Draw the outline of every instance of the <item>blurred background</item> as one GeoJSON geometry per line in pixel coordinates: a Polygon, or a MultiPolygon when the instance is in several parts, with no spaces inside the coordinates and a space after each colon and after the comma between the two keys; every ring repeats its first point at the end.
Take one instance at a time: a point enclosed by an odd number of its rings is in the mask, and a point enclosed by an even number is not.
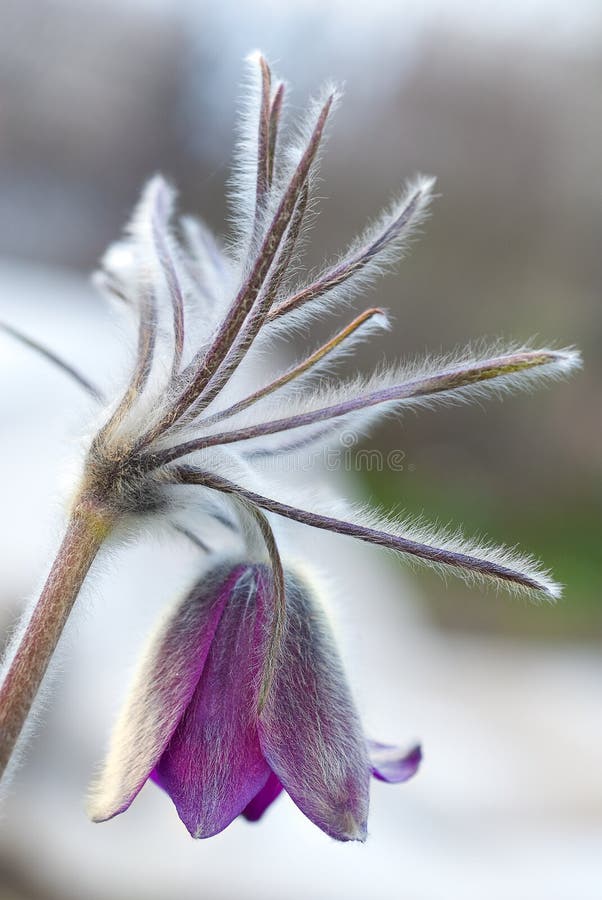
{"type": "MultiPolygon", "coordinates": [[[[345,84],[345,96],[329,140],[319,192],[324,199],[307,258],[311,266],[337,253],[417,170],[438,176],[439,199],[411,255],[365,298],[391,310],[396,325],[363,362],[444,350],[484,336],[579,345],[586,365],[571,381],[498,403],[426,412],[381,427],[364,446],[402,452],[401,472],[358,463],[345,477],[345,490],[392,509],[402,508],[531,550],[550,566],[567,591],[556,607],[537,607],[402,568],[342,539],[303,536],[318,564],[332,569],[338,586],[342,638],[359,701],[377,738],[424,740],[426,759],[422,773],[410,786],[373,788],[372,836],[365,847],[335,847],[283,799],[260,826],[235,825],[210,843],[191,842],[165,797],[149,786],[127,816],[101,827],[88,824],[80,800],[101,752],[138,644],[164,601],[168,579],[152,546],[140,545],[108,560],[69,639],[55,690],[0,820],[0,898],[359,898],[424,900],[513,897],[579,900],[602,897],[602,777],[599,764],[602,609],[600,579],[602,316],[602,8],[596,0],[536,0],[479,5],[462,0],[234,2],[196,0],[3,0],[0,20],[0,316],[93,372],[110,365],[101,339],[113,333],[106,311],[87,280],[107,244],[118,237],[145,179],[159,169],[176,181],[184,210],[201,215],[219,235],[227,230],[226,190],[244,56],[259,46],[292,86],[293,113],[327,77],[345,84]]],[[[0,453],[2,494],[0,628],[7,635],[26,596],[33,594],[59,526],[61,485],[68,485],[64,462],[87,419],[87,404],[59,374],[1,336],[0,453]]],[[[194,560],[181,547],[183,580],[194,560]]]]}

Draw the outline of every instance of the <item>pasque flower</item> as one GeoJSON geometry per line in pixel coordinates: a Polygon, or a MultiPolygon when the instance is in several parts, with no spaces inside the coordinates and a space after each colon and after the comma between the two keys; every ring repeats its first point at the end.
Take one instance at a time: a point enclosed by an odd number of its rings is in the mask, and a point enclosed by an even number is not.
{"type": "Polygon", "coordinates": [[[96,821],[107,819],[127,808],[149,776],[168,792],[193,837],[209,837],[221,831],[239,814],[256,821],[284,787],[302,811],[323,830],[340,841],[365,838],[370,774],[385,781],[402,782],[415,773],[420,761],[420,748],[400,749],[366,741],[346,683],[328,623],[305,578],[288,570],[285,575],[286,623],[269,690],[261,700],[262,681],[274,626],[273,583],[269,567],[228,559],[218,562],[169,613],[151,640],[115,729],[107,761],[90,797],[89,811],[96,821]]]}
{"type": "MultiPolygon", "coordinates": [[[[314,496],[294,489],[299,460],[315,460],[316,449],[336,447],[342,432],[360,434],[382,416],[413,406],[464,401],[564,374],[580,363],[575,351],[520,346],[473,347],[444,357],[380,370],[368,378],[337,379],[331,374],[342,357],[389,325],[386,313],[375,307],[362,311],[299,361],[261,381],[257,373],[269,366],[272,347],[296,333],[306,335],[314,318],[339,312],[381,270],[400,256],[427,211],[434,180],[418,177],[340,259],[314,274],[303,275],[301,249],[314,212],[314,191],[320,146],[339,95],[327,89],[292,135],[285,134],[285,85],[274,82],[266,61],[258,54],[251,59],[253,78],[232,189],[234,234],[224,250],[200,222],[176,214],[174,192],[160,176],[149,181],[123,240],[108,251],[97,282],[124,316],[136,325],[136,352],[124,387],[109,397],[47,349],[39,348],[101,402],[100,424],[84,448],[82,470],[63,539],[35,610],[8,651],[0,694],[0,772],[7,766],[71,608],[102,544],[154,521],[185,532],[208,558],[202,580],[168,614],[144,660],[91,801],[93,816],[104,819],[126,808],[149,775],[166,789],[193,835],[206,836],[222,829],[239,812],[255,819],[282,785],[301,809],[323,829],[337,838],[361,838],[365,831],[369,771],[386,780],[403,780],[418,766],[418,749],[406,754],[366,741],[342,674],[334,644],[319,607],[319,595],[282,555],[281,522],[288,520],[360,539],[469,579],[479,579],[539,597],[557,597],[559,586],[529,557],[336,500],[321,488],[314,496]]],[[[12,327],[11,334],[33,344],[12,327]]]]}

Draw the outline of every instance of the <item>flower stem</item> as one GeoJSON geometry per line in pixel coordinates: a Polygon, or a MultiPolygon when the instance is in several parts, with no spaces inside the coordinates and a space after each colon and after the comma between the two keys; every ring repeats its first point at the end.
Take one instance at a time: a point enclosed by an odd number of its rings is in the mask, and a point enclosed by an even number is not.
{"type": "Polygon", "coordinates": [[[113,524],[112,517],[87,498],[83,496],[73,509],[66,532],[38,601],[8,668],[0,689],[0,778],[5,771],[22,730],[59,639],[83,582],[96,555],[113,524]]]}

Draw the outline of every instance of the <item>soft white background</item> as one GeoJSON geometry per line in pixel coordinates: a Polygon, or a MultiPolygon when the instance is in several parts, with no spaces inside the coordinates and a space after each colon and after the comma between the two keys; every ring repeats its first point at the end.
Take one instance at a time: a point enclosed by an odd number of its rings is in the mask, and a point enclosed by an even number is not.
{"type": "MultiPolygon", "coordinates": [[[[153,542],[119,550],[103,560],[66,639],[54,692],[1,815],[0,850],[32,892],[19,895],[72,898],[225,898],[373,898],[377,900],[510,900],[599,900],[602,882],[602,777],[599,759],[602,732],[599,705],[602,663],[596,653],[577,647],[440,635],[429,628],[420,613],[420,597],[408,575],[404,590],[390,560],[356,543],[298,529],[307,553],[333,573],[337,588],[335,610],[348,667],[369,732],[384,741],[422,739],[426,759],[418,778],[404,786],[373,784],[369,839],[366,845],[337,845],[316,829],[283,797],[257,827],[239,821],[211,842],[192,842],[166,796],[148,785],[128,813],[105,825],[88,824],[82,807],[86,785],[103,752],[111,722],[144,634],[173,591],[174,568],[183,585],[198,561],[186,545],[153,542]]],[[[66,485],[88,406],[76,387],[29,353],[1,338],[0,347],[0,493],[4,514],[0,525],[2,621],[8,626],[7,599],[32,593],[48,564],[48,553],[61,528],[56,485],[66,485]]],[[[117,363],[106,355],[105,339],[116,334],[99,302],[82,303],[90,289],[84,281],[65,273],[4,263],[0,268],[4,316],[55,347],[88,372],[110,371],[117,363]]]]}
{"type": "MultiPolygon", "coordinates": [[[[600,274],[596,259],[577,251],[594,234],[602,205],[599,174],[600,122],[595,80],[602,22],[600,0],[521,0],[477,4],[463,0],[242,2],[193,0],[6,0],[0,13],[0,236],[0,316],[48,344],[87,371],[111,376],[123,362],[117,331],[82,276],[28,262],[27,257],[88,266],[128,214],[139,184],[160,164],[198,193],[184,201],[221,225],[221,183],[232,145],[232,110],[246,52],[260,45],[295,86],[294,107],[327,76],[346,82],[347,94],[326,161],[335,209],[332,248],[348,239],[339,229],[365,220],[407,174],[435,160],[443,197],[428,228],[448,236],[473,223],[463,243],[429,243],[424,280],[389,280],[387,303],[395,308],[398,346],[420,351],[486,332],[577,339],[590,352],[580,388],[560,390],[549,428],[534,438],[528,472],[554,465],[554,494],[581,467],[591,473],[599,426],[595,349],[599,352],[600,274]],[[457,74],[447,97],[432,72],[419,69],[419,97],[380,107],[374,98],[403,96],[404,78],[425,48],[434,71],[440,51],[466,62],[466,81],[457,74]],[[481,55],[509,74],[506,95],[491,74],[483,92],[472,67],[481,55]],[[509,267],[478,273],[480,230],[509,267]],[[526,244],[527,266],[512,243],[526,244]],[[463,106],[458,78],[469,93],[463,106]],[[556,468],[560,450],[569,462],[556,468]]],[[[148,540],[104,557],[63,642],[55,684],[0,815],[0,900],[297,900],[598,900],[602,895],[602,719],[600,712],[602,665],[598,648],[590,644],[486,637],[437,630],[429,623],[418,587],[392,560],[359,544],[297,529],[298,546],[330,573],[339,637],[368,732],[382,741],[423,741],[424,765],[414,782],[396,787],[373,782],[369,840],[364,846],[330,842],[283,797],[256,827],[240,821],[209,842],[192,842],[166,795],[148,785],[127,814],[105,825],[90,825],[82,809],[86,786],[101,756],[139,647],[160,610],[194,573],[199,558],[185,543],[148,540]]],[[[62,375],[0,335],[0,629],[6,633],[45,575],[89,418],[90,404],[62,375]]],[[[494,408],[486,421],[485,455],[497,421],[516,422],[515,409],[494,408]]],[[[472,420],[462,419],[448,453],[473,441],[472,420]]],[[[479,476],[488,482],[494,463],[485,459],[479,476]]],[[[541,406],[529,406],[529,427],[541,406]]]]}

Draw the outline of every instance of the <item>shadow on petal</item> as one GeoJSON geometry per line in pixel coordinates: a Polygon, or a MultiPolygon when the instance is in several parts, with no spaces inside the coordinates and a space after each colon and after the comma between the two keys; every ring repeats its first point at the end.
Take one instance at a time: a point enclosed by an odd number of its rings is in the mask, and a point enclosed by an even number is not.
{"type": "Polygon", "coordinates": [[[360,721],[351,696],[328,624],[312,595],[311,589],[299,578],[288,573],[286,582],[287,612],[284,636],[272,687],[260,718],[259,731],[262,749],[271,767],[294,802],[321,829],[338,840],[365,840],[368,813],[370,765],[360,721]]]}
{"type": "Polygon", "coordinates": [[[271,772],[265,785],[250,802],[243,811],[243,816],[250,822],[255,822],[260,819],[271,804],[276,800],[283,790],[282,785],[276,775],[271,772]]]}
{"type": "Polygon", "coordinates": [[[249,805],[266,784],[271,773],[259,743],[256,717],[258,682],[265,649],[264,642],[267,629],[257,626],[257,619],[264,607],[257,598],[271,592],[271,584],[264,570],[257,567],[248,567],[232,588],[202,674],[192,698],[169,744],[157,765],[158,781],[172,799],[182,820],[193,837],[206,838],[219,833],[249,805]]]}
{"type": "Polygon", "coordinates": [[[189,593],[169,610],[150,640],[112,734],[108,753],[102,771],[90,788],[87,811],[94,822],[104,821],[126,810],[137,795],[160,759],[194,693],[204,668],[217,627],[233,587],[247,568],[230,561],[224,561],[205,574],[189,593]]]}

